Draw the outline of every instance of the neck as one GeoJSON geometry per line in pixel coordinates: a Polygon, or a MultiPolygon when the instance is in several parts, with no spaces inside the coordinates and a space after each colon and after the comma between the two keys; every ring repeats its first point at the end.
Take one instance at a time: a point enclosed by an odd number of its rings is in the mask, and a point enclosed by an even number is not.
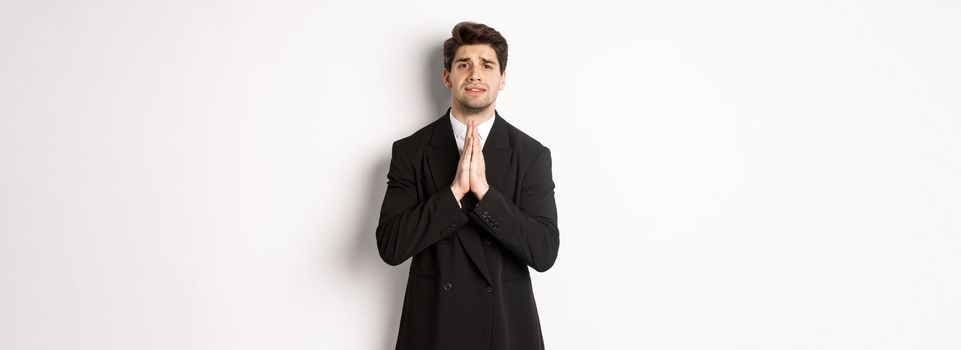
{"type": "Polygon", "coordinates": [[[477,124],[485,122],[494,116],[495,112],[495,106],[493,103],[489,106],[483,109],[476,110],[463,107],[455,101],[452,101],[451,109],[451,113],[453,117],[464,125],[468,125],[468,121],[473,121],[477,124]]]}

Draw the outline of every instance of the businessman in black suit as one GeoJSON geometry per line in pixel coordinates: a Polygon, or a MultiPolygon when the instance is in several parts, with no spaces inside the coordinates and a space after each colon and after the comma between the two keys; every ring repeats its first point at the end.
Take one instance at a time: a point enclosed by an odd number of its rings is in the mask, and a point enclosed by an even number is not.
{"type": "Polygon", "coordinates": [[[508,123],[495,110],[496,96],[506,83],[507,42],[499,32],[483,24],[463,22],[454,27],[451,38],[444,43],[445,66],[443,72],[444,85],[451,91],[451,107],[445,115],[411,135],[393,143],[387,188],[376,233],[379,254],[387,264],[398,265],[412,257],[396,348],[415,350],[526,350],[545,349],[528,267],[543,273],[553,266],[558,253],[559,235],[549,149],[508,123]]]}

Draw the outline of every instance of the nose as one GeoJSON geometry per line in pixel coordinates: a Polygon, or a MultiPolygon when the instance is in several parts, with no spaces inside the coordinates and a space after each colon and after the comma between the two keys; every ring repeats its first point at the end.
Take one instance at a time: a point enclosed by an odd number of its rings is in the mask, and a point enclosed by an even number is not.
{"type": "Polygon", "coordinates": [[[477,81],[481,80],[481,75],[480,77],[479,70],[475,66],[471,66],[469,73],[468,80],[471,81],[477,81]]]}

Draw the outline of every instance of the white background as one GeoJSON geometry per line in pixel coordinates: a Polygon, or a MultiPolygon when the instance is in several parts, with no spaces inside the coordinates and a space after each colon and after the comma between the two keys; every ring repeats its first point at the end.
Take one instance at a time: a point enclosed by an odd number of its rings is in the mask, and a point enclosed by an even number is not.
{"type": "Polygon", "coordinates": [[[384,192],[391,143],[441,116],[449,101],[441,81],[441,44],[459,20],[477,20],[499,29],[510,42],[507,84],[496,105],[504,118],[551,148],[561,233],[560,255],[552,270],[532,277],[548,349],[961,349],[961,91],[961,4],[951,1],[652,2],[647,4],[462,2],[172,1],[1,1],[0,12],[0,349],[393,349],[409,263],[390,268],[377,255],[374,230],[384,192]]]}

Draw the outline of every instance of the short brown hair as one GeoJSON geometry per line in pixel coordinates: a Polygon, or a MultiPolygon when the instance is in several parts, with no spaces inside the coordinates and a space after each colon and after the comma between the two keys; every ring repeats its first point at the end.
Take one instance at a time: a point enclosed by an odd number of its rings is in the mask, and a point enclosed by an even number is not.
{"type": "Polygon", "coordinates": [[[506,39],[496,30],[486,25],[478,23],[465,21],[461,22],[454,26],[451,37],[445,41],[443,46],[444,62],[445,67],[449,72],[452,67],[452,63],[455,54],[458,48],[464,45],[486,44],[491,46],[496,53],[500,68],[501,75],[505,72],[508,58],[508,47],[506,39]]]}

